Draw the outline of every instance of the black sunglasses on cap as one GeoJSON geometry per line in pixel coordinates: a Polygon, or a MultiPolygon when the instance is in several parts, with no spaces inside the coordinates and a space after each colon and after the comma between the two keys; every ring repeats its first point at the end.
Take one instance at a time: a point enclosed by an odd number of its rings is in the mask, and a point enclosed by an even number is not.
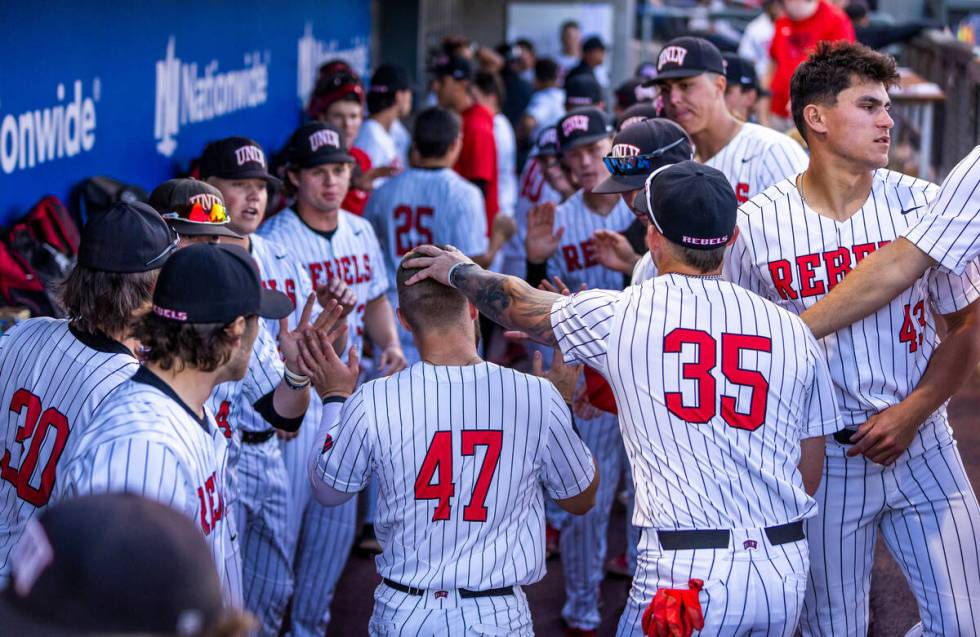
{"type": "Polygon", "coordinates": [[[671,149],[687,140],[682,137],[670,144],[647,154],[628,156],[607,155],[603,157],[603,162],[611,174],[615,176],[627,176],[647,174],[653,169],[652,160],[665,154],[671,149]]]}

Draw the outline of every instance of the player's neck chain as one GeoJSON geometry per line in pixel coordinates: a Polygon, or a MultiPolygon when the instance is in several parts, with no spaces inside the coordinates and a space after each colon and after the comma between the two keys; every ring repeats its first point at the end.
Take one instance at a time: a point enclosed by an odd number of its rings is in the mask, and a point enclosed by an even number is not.
{"type": "Polygon", "coordinates": [[[478,356],[475,356],[470,359],[462,363],[455,365],[448,365],[445,363],[437,363],[432,361],[425,358],[420,359],[425,363],[434,366],[471,366],[481,364],[485,361],[478,356]]]}
{"type": "Polygon", "coordinates": [[[694,278],[712,280],[722,280],[722,275],[718,274],[692,274],[676,272],[672,272],[671,275],[689,278],[694,278]]]}

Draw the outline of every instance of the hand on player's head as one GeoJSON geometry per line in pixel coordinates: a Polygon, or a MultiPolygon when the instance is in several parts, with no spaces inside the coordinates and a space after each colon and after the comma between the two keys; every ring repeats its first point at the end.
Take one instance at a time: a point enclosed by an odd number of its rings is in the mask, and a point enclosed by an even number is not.
{"type": "Polygon", "coordinates": [[[402,267],[419,270],[404,283],[410,286],[426,279],[432,279],[444,285],[449,285],[448,277],[450,268],[459,263],[469,263],[476,264],[453,246],[447,245],[440,247],[432,245],[423,245],[415,248],[414,252],[425,255],[407,259],[402,263],[402,267]]]}

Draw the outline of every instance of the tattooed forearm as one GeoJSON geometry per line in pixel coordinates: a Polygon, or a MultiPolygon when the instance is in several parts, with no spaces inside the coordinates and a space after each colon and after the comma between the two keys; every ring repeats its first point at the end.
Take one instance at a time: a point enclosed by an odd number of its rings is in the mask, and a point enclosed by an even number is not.
{"type": "Polygon", "coordinates": [[[550,320],[551,306],[562,297],[556,294],[535,289],[522,280],[515,277],[488,272],[478,267],[457,267],[452,274],[452,283],[490,319],[509,329],[524,331],[533,339],[539,342],[552,345],[556,344],[550,320]]]}

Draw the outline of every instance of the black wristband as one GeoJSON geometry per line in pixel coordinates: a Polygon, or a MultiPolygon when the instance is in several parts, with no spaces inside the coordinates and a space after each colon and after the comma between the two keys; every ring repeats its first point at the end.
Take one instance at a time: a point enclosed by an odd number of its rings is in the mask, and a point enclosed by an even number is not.
{"type": "Polygon", "coordinates": [[[333,395],[335,396],[329,396],[322,399],[322,404],[335,403],[341,403],[345,402],[348,397],[333,395]]]}

